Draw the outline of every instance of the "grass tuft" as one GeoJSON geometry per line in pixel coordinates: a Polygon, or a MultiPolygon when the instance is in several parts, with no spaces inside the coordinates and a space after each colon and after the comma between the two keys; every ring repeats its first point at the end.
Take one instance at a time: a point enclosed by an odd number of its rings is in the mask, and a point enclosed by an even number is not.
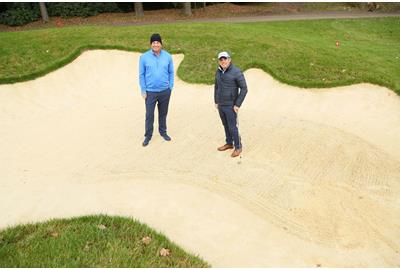
{"type": "Polygon", "coordinates": [[[0,267],[124,267],[208,267],[211,266],[197,256],[189,254],[161,234],[156,232],[147,226],[131,219],[120,217],[112,217],[104,215],[86,216],[68,219],[57,219],[35,224],[21,225],[0,231],[0,267]],[[166,256],[159,255],[162,249],[168,249],[170,253],[166,256]],[[144,237],[148,237],[147,242],[142,241],[144,237]]]}

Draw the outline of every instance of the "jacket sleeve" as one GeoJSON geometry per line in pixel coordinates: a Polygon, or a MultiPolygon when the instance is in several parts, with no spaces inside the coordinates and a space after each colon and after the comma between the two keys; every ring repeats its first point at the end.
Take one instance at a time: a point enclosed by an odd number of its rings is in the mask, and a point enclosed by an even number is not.
{"type": "Polygon", "coordinates": [[[235,105],[238,107],[240,107],[246,96],[248,91],[246,81],[244,76],[242,72],[239,69],[238,74],[236,77],[236,80],[237,84],[240,89],[240,92],[237,99],[236,98],[235,105]]]}
{"type": "Polygon", "coordinates": [[[214,103],[217,104],[217,90],[218,86],[217,81],[217,71],[215,74],[214,90],[214,103]]]}
{"type": "Polygon", "coordinates": [[[174,68],[172,56],[170,56],[169,64],[168,68],[169,78],[169,85],[171,90],[173,89],[174,85],[174,68]]]}
{"type": "Polygon", "coordinates": [[[143,55],[141,55],[139,62],[139,81],[142,95],[144,93],[146,93],[146,86],[145,73],[146,71],[145,66],[145,62],[143,58],[143,55]]]}

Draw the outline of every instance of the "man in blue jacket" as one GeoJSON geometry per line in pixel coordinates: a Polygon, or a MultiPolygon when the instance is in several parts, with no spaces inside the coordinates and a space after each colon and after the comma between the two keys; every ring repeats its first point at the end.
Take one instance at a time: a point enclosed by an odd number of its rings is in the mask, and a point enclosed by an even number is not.
{"type": "Polygon", "coordinates": [[[142,97],[145,99],[146,110],[145,131],[145,137],[142,145],[147,146],[152,138],[154,118],[154,112],[156,104],[158,108],[159,132],[162,137],[167,141],[171,140],[167,133],[167,128],[166,121],[170,97],[174,84],[174,70],[172,58],[170,54],[164,50],[162,50],[162,40],[160,34],[153,34],[150,39],[151,49],[141,55],[139,63],[139,78],[142,97]]]}
{"type": "Polygon", "coordinates": [[[218,109],[221,120],[224,127],[226,139],[226,144],[218,148],[218,151],[223,151],[235,148],[230,157],[238,157],[242,151],[242,146],[237,123],[237,116],[239,109],[243,102],[247,93],[247,86],[245,78],[241,70],[231,63],[231,56],[226,52],[222,52],[218,54],[219,66],[215,74],[214,97],[215,106],[218,109]]]}

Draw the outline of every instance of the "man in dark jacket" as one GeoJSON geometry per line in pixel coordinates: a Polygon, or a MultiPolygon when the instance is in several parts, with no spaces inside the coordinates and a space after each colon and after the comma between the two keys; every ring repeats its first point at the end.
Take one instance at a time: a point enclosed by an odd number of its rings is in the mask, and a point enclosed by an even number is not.
{"type": "Polygon", "coordinates": [[[242,151],[242,146],[237,123],[237,116],[239,109],[243,102],[247,93],[247,87],[245,78],[241,70],[231,63],[230,55],[226,52],[222,52],[218,54],[219,66],[215,74],[214,97],[215,105],[219,112],[225,132],[226,140],[226,144],[218,148],[218,151],[223,151],[235,148],[231,155],[233,157],[239,156],[242,151]]]}

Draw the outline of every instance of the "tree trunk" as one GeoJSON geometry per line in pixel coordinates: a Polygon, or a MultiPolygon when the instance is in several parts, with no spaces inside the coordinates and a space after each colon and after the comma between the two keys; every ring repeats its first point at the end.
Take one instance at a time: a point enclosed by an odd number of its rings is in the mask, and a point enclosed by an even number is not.
{"type": "Polygon", "coordinates": [[[189,16],[193,15],[192,14],[191,7],[191,2],[183,2],[183,11],[184,15],[189,16]]]}
{"type": "Polygon", "coordinates": [[[42,18],[44,22],[49,22],[49,18],[48,14],[47,9],[44,2],[39,2],[40,10],[42,18]]]}
{"type": "Polygon", "coordinates": [[[371,12],[372,12],[376,10],[377,8],[377,3],[373,2],[369,2],[367,3],[368,11],[371,12]]]}
{"type": "Polygon", "coordinates": [[[143,3],[141,2],[135,2],[134,5],[135,9],[135,13],[137,17],[143,17],[144,15],[143,7],[143,3]]]}

